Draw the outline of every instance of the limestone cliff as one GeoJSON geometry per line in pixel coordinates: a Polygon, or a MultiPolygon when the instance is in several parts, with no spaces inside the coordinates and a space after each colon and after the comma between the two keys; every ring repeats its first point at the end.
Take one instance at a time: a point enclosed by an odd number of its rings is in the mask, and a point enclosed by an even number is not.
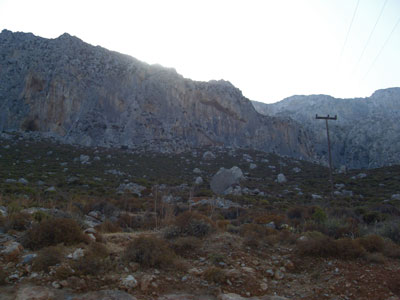
{"type": "Polygon", "coordinates": [[[330,132],[332,143],[332,152],[333,160],[336,166],[345,165],[351,168],[372,168],[395,164],[400,164],[400,88],[390,88],[377,91],[367,98],[339,99],[325,95],[293,96],[273,104],[268,104],[253,102],[254,106],[260,113],[271,116],[289,117],[303,125],[305,129],[312,133],[310,136],[315,144],[315,151],[326,158],[327,147],[325,122],[315,119],[315,114],[324,115],[338,116],[338,120],[329,122],[330,132]]]}
{"type": "Polygon", "coordinates": [[[309,159],[313,157],[313,151],[305,131],[292,120],[264,116],[256,112],[250,101],[244,97],[240,91],[227,81],[198,82],[183,78],[174,70],[155,65],[149,65],[131,57],[87,44],[75,37],[65,34],[55,39],[46,39],[23,33],[15,33],[5,30],[0,35],[0,131],[15,130],[36,131],[53,135],[64,142],[92,146],[107,146],[145,147],[155,150],[169,150],[178,151],[186,148],[213,145],[240,147],[250,147],[255,149],[309,159]]]}

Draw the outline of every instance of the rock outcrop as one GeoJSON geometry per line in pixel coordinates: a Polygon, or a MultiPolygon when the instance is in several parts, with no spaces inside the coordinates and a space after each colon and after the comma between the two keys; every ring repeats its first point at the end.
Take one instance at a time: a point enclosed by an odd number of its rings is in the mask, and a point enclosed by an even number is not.
{"type": "Polygon", "coordinates": [[[335,167],[345,165],[350,168],[373,168],[400,163],[400,88],[390,88],[376,91],[369,98],[339,99],[325,95],[293,96],[273,104],[266,104],[253,101],[253,104],[257,111],[265,115],[280,117],[288,117],[300,123],[311,135],[312,141],[318,154],[326,159],[327,155],[327,147],[325,122],[315,119],[315,115],[337,115],[338,119],[329,123],[330,134],[332,147],[332,156],[335,167]]]}
{"type": "Polygon", "coordinates": [[[0,131],[34,131],[55,137],[63,142],[92,146],[119,147],[144,147],[151,150],[164,151],[179,151],[193,147],[212,146],[250,147],[259,150],[308,159],[313,158],[313,151],[306,133],[294,121],[264,116],[256,112],[250,101],[243,96],[241,91],[226,81],[197,82],[184,78],[174,70],[155,65],[149,65],[131,57],[87,44],[75,37],[65,34],[55,39],[46,39],[25,33],[14,33],[4,29],[0,36],[0,131]]]}

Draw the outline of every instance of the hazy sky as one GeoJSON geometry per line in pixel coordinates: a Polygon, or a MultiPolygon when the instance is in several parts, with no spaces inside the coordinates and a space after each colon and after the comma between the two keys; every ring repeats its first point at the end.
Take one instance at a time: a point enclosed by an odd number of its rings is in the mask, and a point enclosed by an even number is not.
{"type": "Polygon", "coordinates": [[[127,54],[149,63],[155,63],[174,68],[183,76],[196,80],[225,79],[237,86],[248,99],[266,102],[274,102],[295,94],[328,94],[339,97],[369,96],[375,89],[400,86],[400,0],[225,0],[180,0],[103,1],[75,0],[62,1],[54,0],[0,0],[0,29],[28,32],[47,38],[54,38],[66,32],[76,36],[89,43],[127,54]]]}

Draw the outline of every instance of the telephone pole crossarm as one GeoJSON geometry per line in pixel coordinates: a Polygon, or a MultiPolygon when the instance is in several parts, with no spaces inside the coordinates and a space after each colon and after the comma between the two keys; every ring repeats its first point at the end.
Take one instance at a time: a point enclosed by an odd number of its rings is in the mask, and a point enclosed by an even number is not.
{"type": "Polygon", "coordinates": [[[327,117],[318,116],[318,114],[316,114],[316,119],[320,119],[331,120],[337,120],[337,115],[333,116],[335,117],[330,117],[330,115],[325,116],[327,117]]]}

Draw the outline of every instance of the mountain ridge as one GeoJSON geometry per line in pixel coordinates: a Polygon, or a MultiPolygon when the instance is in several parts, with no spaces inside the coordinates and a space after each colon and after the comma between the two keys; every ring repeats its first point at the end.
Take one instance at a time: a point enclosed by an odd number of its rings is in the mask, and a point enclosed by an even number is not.
{"type": "Polygon", "coordinates": [[[376,90],[370,97],[341,99],[326,95],[292,96],[273,104],[265,104],[253,101],[253,105],[260,113],[271,116],[289,117],[298,122],[311,133],[313,142],[316,146],[317,153],[326,159],[327,146],[325,125],[315,120],[315,115],[338,115],[338,120],[329,123],[333,150],[332,153],[335,166],[345,165],[350,168],[372,168],[400,163],[399,151],[400,147],[400,138],[398,120],[400,116],[400,87],[376,90]]]}
{"type": "Polygon", "coordinates": [[[295,121],[263,116],[256,111],[249,100],[242,95],[241,91],[226,81],[215,81],[203,82],[186,79],[174,70],[157,65],[149,65],[127,55],[88,44],[79,39],[68,34],[64,34],[55,39],[46,39],[23,33],[14,33],[4,30],[0,35],[0,77],[3,83],[0,89],[0,131],[14,130],[21,131],[38,131],[42,133],[53,134],[62,142],[79,144],[87,146],[126,147],[146,147],[153,150],[180,151],[191,147],[213,146],[249,147],[259,150],[312,160],[315,156],[306,133],[295,121]]]}

